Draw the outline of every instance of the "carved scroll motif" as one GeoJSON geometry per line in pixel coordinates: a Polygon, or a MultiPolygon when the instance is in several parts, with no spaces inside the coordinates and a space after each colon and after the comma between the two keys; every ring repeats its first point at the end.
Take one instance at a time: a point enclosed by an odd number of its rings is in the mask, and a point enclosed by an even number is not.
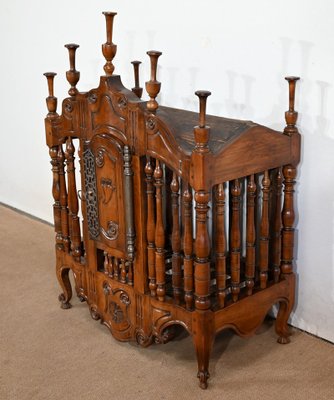
{"type": "Polygon", "coordinates": [[[104,236],[109,240],[113,240],[117,239],[119,232],[119,226],[116,222],[112,221],[108,221],[107,230],[106,230],[102,227],[101,226],[101,231],[104,236]]]}

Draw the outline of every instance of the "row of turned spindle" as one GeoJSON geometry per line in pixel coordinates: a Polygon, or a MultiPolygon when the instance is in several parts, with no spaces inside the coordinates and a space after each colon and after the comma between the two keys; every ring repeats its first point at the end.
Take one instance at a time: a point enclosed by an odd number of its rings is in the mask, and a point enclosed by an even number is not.
{"type": "Polygon", "coordinates": [[[66,149],[64,153],[62,144],[51,147],[49,151],[51,159],[53,178],[53,184],[52,189],[54,200],[53,206],[56,236],[56,245],[58,249],[64,249],[67,253],[71,251],[73,256],[76,261],[80,261],[81,253],[81,244],[80,221],[78,215],[79,208],[75,174],[75,150],[72,138],[68,137],[66,141],[66,149]],[[65,162],[66,164],[66,172],[65,169],[65,162]]]}
{"type": "MultiPolygon", "coordinates": [[[[193,201],[192,190],[187,183],[183,183],[182,193],[180,193],[180,185],[178,176],[174,173],[170,184],[172,203],[172,231],[171,236],[172,258],[172,279],[173,297],[176,304],[185,304],[187,309],[193,309],[194,295],[198,297],[196,282],[196,261],[199,257],[194,248],[197,232],[194,241],[193,222],[193,201]],[[183,225],[181,234],[181,219],[183,225]]],[[[163,209],[162,195],[164,183],[162,166],[159,160],[155,159],[155,167],[151,158],[147,156],[147,162],[145,168],[147,203],[147,229],[148,275],[150,292],[152,297],[157,297],[160,301],[164,301],[166,293],[166,244],[164,219],[167,209],[163,209]]],[[[273,173],[272,183],[268,171],[264,171],[262,181],[262,202],[259,229],[259,246],[258,262],[260,289],[266,289],[268,282],[268,270],[271,265],[274,283],[279,282],[281,257],[281,244],[282,178],[281,169],[277,168],[273,173]],[[270,191],[272,191],[272,206],[273,210],[269,216],[269,203],[270,191]],[[270,221],[273,221],[273,232],[269,231],[270,221]],[[270,253],[269,252],[269,240],[271,240],[270,253]]],[[[224,307],[227,291],[227,276],[225,218],[225,184],[218,184],[213,191],[214,200],[212,216],[215,220],[214,240],[209,240],[206,244],[208,254],[211,248],[210,242],[215,244],[214,253],[214,276],[216,280],[216,293],[220,307],[224,307]]],[[[230,289],[234,303],[238,300],[242,283],[240,279],[241,261],[241,222],[240,218],[242,214],[241,187],[240,178],[230,182],[231,206],[230,235],[229,250],[231,281],[230,289]]],[[[250,175],[247,179],[245,281],[247,295],[253,294],[256,264],[256,191],[257,187],[254,175],[250,175]]],[[[210,303],[210,284],[211,280],[209,267],[205,282],[201,282],[207,291],[201,293],[206,301],[210,303]]],[[[208,230],[207,220],[203,221],[206,230],[208,230]]],[[[198,213],[198,203],[194,209],[198,213]]]]}

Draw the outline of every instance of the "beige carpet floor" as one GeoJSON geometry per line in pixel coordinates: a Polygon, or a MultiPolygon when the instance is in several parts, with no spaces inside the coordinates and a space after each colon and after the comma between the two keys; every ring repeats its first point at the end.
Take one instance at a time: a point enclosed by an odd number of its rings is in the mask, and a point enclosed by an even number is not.
{"type": "Polygon", "coordinates": [[[107,329],[91,318],[86,305],[74,297],[72,301],[73,309],[61,310],[57,298],[59,292],[54,269],[54,233],[51,227],[0,205],[0,394],[0,400],[35,400],[58,399],[66,400],[123,399],[153,400],[170,399],[243,399],[334,400],[334,346],[295,329],[291,344],[283,346],[276,343],[276,336],[269,320],[258,334],[249,339],[242,339],[228,332],[224,332],[217,337],[210,366],[211,377],[208,390],[202,391],[198,386],[196,375],[197,369],[196,360],[190,337],[185,335],[165,345],[154,345],[144,350],[133,343],[121,343],[114,340],[107,329]]]}

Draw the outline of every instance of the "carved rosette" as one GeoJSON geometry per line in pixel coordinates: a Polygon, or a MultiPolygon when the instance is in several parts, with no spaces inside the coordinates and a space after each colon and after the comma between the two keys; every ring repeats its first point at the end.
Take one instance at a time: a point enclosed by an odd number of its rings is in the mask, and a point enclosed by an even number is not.
{"type": "Polygon", "coordinates": [[[155,134],[158,130],[157,121],[155,115],[151,114],[149,114],[146,118],[146,128],[149,134],[155,134]]]}

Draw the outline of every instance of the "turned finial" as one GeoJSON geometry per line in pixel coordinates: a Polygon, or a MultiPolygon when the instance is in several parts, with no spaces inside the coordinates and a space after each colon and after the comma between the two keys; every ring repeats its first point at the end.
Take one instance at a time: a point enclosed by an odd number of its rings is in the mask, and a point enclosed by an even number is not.
{"type": "Polygon", "coordinates": [[[199,90],[194,93],[199,97],[200,106],[199,115],[199,125],[194,127],[194,131],[196,146],[197,151],[208,151],[208,145],[210,129],[206,124],[206,107],[207,97],[211,95],[211,91],[199,90]]]}
{"type": "Polygon", "coordinates": [[[157,69],[157,65],[158,59],[162,53],[161,52],[152,50],[147,52],[150,58],[151,66],[151,76],[149,81],[145,83],[146,91],[148,92],[150,99],[147,103],[147,109],[152,112],[156,111],[158,107],[158,103],[155,99],[160,91],[161,85],[161,83],[156,79],[157,69]]]}
{"type": "Polygon", "coordinates": [[[70,70],[66,72],[66,77],[71,87],[68,92],[70,96],[75,96],[78,92],[76,86],[79,80],[80,76],[80,72],[75,69],[75,59],[76,51],[79,46],[78,44],[70,43],[72,44],[67,44],[64,46],[68,49],[69,53],[70,70]]]}
{"type": "Polygon", "coordinates": [[[140,98],[141,98],[143,90],[144,89],[140,87],[139,80],[139,66],[141,63],[141,61],[135,61],[137,60],[131,62],[131,63],[133,66],[134,71],[135,85],[132,89],[132,93],[133,92],[140,98]]]}
{"type": "Polygon", "coordinates": [[[114,12],[102,12],[105,16],[106,22],[106,32],[107,42],[102,45],[102,49],[103,55],[104,56],[106,60],[106,64],[104,66],[104,70],[107,76],[111,76],[112,75],[115,68],[112,62],[115,56],[117,49],[117,45],[116,45],[112,42],[113,24],[114,16],[118,14],[114,12]]]}
{"type": "Polygon", "coordinates": [[[291,76],[287,77],[284,78],[288,81],[289,87],[289,109],[285,114],[285,118],[287,126],[285,127],[284,132],[286,134],[290,136],[294,133],[298,132],[298,131],[295,125],[297,120],[298,114],[295,110],[294,108],[295,104],[295,95],[296,81],[300,79],[299,77],[291,76]]]}
{"type": "Polygon", "coordinates": [[[54,95],[54,78],[57,74],[54,72],[47,72],[43,75],[46,76],[48,85],[48,91],[49,95],[46,99],[46,102],[48,110],[48,117],[51,118],[58,115],[56,111],[57,107],[57,99],[54,95]]]}

